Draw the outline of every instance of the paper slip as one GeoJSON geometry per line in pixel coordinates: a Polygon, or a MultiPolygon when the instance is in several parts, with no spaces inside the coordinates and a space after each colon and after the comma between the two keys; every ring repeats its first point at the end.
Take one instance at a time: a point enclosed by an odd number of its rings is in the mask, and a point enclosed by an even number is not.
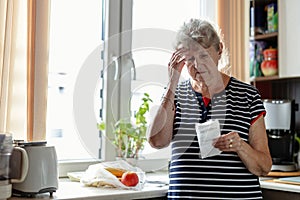
{"type": "Polygon", "coordinates": [[[220,128],[219,121],[217,120],[209,120],[209,121],[202,123],[196,123],[195,126],[196,131],[198,139],[198,141],[200,149],[200,156],[202,159],[208,157],[216,155],[218,155],[222,152],[219,149],[214,147],[213,145],[216,138],[220,137],[220,128]]]}

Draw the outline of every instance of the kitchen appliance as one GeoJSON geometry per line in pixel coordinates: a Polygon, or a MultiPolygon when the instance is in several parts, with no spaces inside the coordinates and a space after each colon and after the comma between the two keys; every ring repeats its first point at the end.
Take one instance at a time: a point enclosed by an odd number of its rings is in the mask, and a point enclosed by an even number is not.
{"type": "MultiPolygon", "coordinates": [[[[50,193],[50,197],[58,188],[58,180],[57,157],[56,152],[54,146],[47,146],[45,140],[41,142],[17,142],[16,147],[24,149],[26,151],[28,159],[28,164],[27,175],[22,182],[14,183],[12,185],[12,192],[14,196],[33,196],[40,193],[50,193]]],[[[11,178],[19,177],[20,171],[24,171],[24,167],[20,161],[21,157],[20,154],[13,153],[10,160],[11,170],[11,178]]]]}
{"type": "Polygon", "coordinates": [[[298,171],[297,154],[297,150],[295,138],[296,133],[295,130],[295,104],[294,100],[282,99],[264,99],[263,101],[266,111],[265,122],[268,139],[269,147],[272,158],[273,164],[271,170],[274,171],[298,171]]]}
{"type": "Polygon", "coordinates": [[[9,181],[9,161],[13,147],[12,144],[12,136],[9,134],[4,133],[0,133],[0,199],[2,200],[2,199],[6,200],[7,198],[11,197],[11,193],[12,187],[9,181]]]}

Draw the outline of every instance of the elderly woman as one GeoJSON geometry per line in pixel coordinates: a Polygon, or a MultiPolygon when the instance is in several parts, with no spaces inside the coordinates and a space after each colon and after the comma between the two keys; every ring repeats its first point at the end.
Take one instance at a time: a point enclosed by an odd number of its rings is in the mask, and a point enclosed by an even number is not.
{"type": "Polygon", "coordinates": [[[206,20],[192,19],[181,27],[178,33],[176,49],[171,58],[169,65],[169,83],[159,108],[152,120],[148,129],[148,140],[153,148],[166,148],[171,142],[172,154],[169,172],[170,180],[168,194],[169,199],[189,198],[208,199],[262,199],[262,195],[258,177],[267,175],[271,168],[272,160],[270,155],[264,121],[265,110],[258,91],[252,86],[227,75],[218,70],[221,60],[224,60],[225,49],[217,28],[213,24],[206,20]],[[202,156],[195,128],[195,124],[206,122],[210,120],[217,120],[219,124],[220,135],[211,142],[212,148],[218,149],[220,153],[206,157],[202,156]],[[181,72],[186,65],[191,79],[179,83],[181,72]]]}

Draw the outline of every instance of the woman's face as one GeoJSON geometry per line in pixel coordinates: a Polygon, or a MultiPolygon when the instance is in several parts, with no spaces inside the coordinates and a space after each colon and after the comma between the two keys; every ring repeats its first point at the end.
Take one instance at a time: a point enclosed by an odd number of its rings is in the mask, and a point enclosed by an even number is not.
{"type": "Polygon", "coordinates": [[[206,49],[201,46],[200,44],[189,49],[185,54],[186,65],[188,69],[188,71],[193,80],[200,82],[204,82],[208,86],[215,83],[218,74],[218,66],[217,68],[219,57],[220,59],[220,52],[218,52],[212,45],[211,47],[206,49]]]}

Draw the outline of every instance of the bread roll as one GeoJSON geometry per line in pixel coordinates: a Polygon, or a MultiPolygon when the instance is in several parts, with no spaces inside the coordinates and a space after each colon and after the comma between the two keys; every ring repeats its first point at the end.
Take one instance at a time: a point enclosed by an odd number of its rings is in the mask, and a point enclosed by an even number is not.
{"type": "Polygon", "coordinates": [[[123,173],[127,171],[125,170],[120,168],[106,167],[105,169],[114,175],[119,178],[122,177],[123,173]]]}

